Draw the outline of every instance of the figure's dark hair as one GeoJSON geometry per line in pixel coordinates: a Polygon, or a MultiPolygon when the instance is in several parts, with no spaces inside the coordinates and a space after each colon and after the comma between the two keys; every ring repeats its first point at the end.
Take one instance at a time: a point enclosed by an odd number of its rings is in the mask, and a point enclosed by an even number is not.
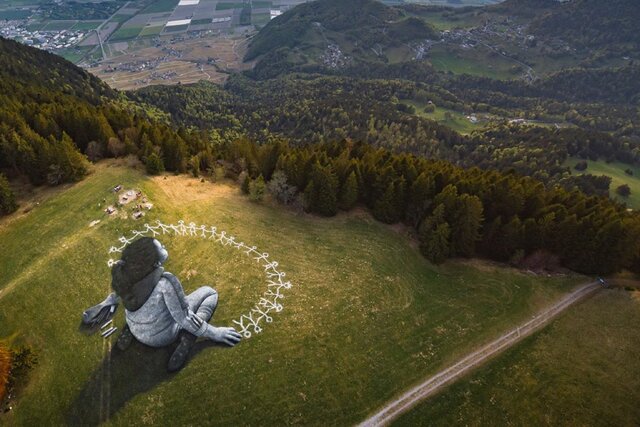
{"type": "Polygon", "coordinates": [[[156,268],[159,260],[159,254],[153,238],[147,237],[143,237],[136,240],[123,249],[121,260],[116,263],[112,269],[112,286],[118,295],[122,295],[129,292],[131,287],[148,275],[156,268]]]}

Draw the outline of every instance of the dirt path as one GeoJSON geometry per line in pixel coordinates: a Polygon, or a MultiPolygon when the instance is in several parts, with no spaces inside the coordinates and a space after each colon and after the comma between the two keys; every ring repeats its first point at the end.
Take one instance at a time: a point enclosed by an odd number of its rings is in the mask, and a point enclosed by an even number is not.
{"type": "Polygon", "coordinates": [[[387,404],[373,415],[359,425],[363,427],[386,425],[419,402],[436,393],[443,387],[453,382],[484,362],[489,358],[516,344],[527,336],[539,330],[560,313],[573,304],[601,288],[599,282],[592,282],[579,287],[564,297],[558,302],[539,313],[530,320],[522,324],[459,361],[455,364],[445,369],[421,383],[387,404]]]}

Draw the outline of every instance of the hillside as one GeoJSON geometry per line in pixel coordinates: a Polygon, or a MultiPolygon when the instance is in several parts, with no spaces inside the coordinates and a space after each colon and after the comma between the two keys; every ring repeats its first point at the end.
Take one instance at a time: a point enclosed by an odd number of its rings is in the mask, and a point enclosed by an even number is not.
{"type": "Polygon", "coordinates": [[[399,9],[387,6],[375,0],[361,0],[345,2],[338,0],[320,0],[300,5],[272,20],[252,39],[245,60],[251,60],[261,57],[257,70],[268,66],[271,75],[279,71],[317,67],[329,69],[342,69],[369,63],[393,63],[409,61],[419,55],[420,45],[428,40],[436,39],[438,35],[431,27],[422,20],[408,17],[399,9]]]}
{"type": "Polygon", "coordinates": [[[167,157],[166,169],[180,171],[186,168],[184,140],[176,132],[160,121],[153,118],[153,109],[133,104],[94,76],[58,56],[8,40],[0,38],[0,150],[0,215],[15,210],[15,204],[4,202],[13,198],[11,189],[6,183],[4,176],[10,179],[25,178],[33,185],[57,185],[80,180],[86,175],[90,161],[138,153],[143,159],[162,148],[167,157]]]}
{"type": "Polygon", "coordinates": [[[635,0],[612,0],[605,2],[597,0],[574,0],[562,3],[548,12],[533,19],[529,26],[529,31],[539,37],[548,38],[558,37],[566,41],[576,48],[582,50],[604,50],[610,55],[614,54],[629,56],[638,54],[640,50],[640,35],[637,30],[637,25],[640,18],[640,7],[635,0]]]}
{"type": "Polygon", "coordinates": [[[99,102],[101,97],[113,98],[117,95],[110,87],[96,77],[58,56],[39,49],[29,47],[17,42],[0,37],[0,83],[3,89],[2,93],[6,95],[11,93],[10,87],[17,84],[44,87],[49,90],[77,97],[95,104],[99,102]]]}
{"type": "MultiPolygon", "coordinates": [[[[454,261],[437,267],[425,260],[406,236],[358,211],[329,219],[297,214],[274,205],[252,203],[233,185],[209,183],[184,176],[148,178],[139,171],[109,161],[98,165],[87,179],[43,200],[29,212],[0,222],[0,236],[4,255],[0,261],[0,337],[11,337],[14,345],[27,345],[37,354],[38,363],[13,411],[0,416],[17,425],[77,423],[81,416],[85,425],[108,419],[117,425],[136,423],[141,419],[175,425],[191,424],[205,418],[220,424],[323,424],[317,421],[330,416],[335,424],[353,424],[404,388],[505,329],[510,323],[528,318],[534,312],[585,279],[578,276],[546,278],[476,261],[454,261]],[[262,332],[232,349],[201,346],[182,372],[168,377],[165,372],[166,350],[153,351],[137,346],[122,354],[114,350],[108,365],[104,365],[102,338],[77,332],[81,311],[103,298],[109,287],[108,250],[122,234],[158,219],[168,224],[181,219],[214,226],[270,254],[294,285],[282,301],[284,308],[262,332]],[[132,220],[128,206],[109,218],[98,205],[116,199],[110,188],[116,184],[142,191],[154,205],[143,220],[132,220]],[[110,380],[100,380],[107,366],[110,380]],[[99,399],[107,391],[109,406],[99,399]]],[[[214,320],[224,326],[253,306],[263,289],[262,269],[251,259],[228,247],[197,239],[163,237],[170,254],[168,269],[182,279],[187,292],[208,282],[218,288],[221,303],[214,320]]],[[[122,328],[122,307],[114,322],[122,328]]]]}
{"type": "Polygon", "coordinates": [[[586,160],[587,168],[583,171],[579,171],[575,169],[575,165],[579,162],[585,162],[585,160],[574,158],[569,158],[566,165],[570,167],[573,175],[579,176],[584,174],[588,174],[596,176],[606,176],[611,178],[610,190],[609,191],[610,196],[622,203],[626,203],[631,208],[636,209],[640,209],[640,168],[626,164],[617,162],[607,162],[586,160]],[[625,185],[629,186],[631,193],[625,197],[617,194],[616,190],[620,185],[625,185]]]}
{"type": "Polygon", "coordinates": [[[450,386],[438,396],[421,404],[396,421],[393,426],[449,426],[455,424],[494,425],[498,423],[507,425],[588,425],[592,426],[635,425],[640,421],[640,411],[636,403],[640,398],[640,362],[635,349],[640,341],[640,332],[636,326],[640,320],[640,292],[636,290],[612,289],[600,293],[582,304],[572,308],[543,331],[496,359],[493,363],[471,374],[460,383],[450,386]]]}
{"type": "MultiPolygon", "coordinates": [[[[405,60],[415,37],[433,30],[418,17],[366,0],[350,3],[328,0],[297,9],[273,21],[272,35],[287,46],[275,47],[264,40],[257,70],[266,80],[235,74],[223,88],[209,83],[149,88],[132,93],[116,93],[83,71],[48,54],[7,42],[3,48],[6,71],[0,76],[0,215],[0,310],[0,347],[33,354],[34,367],[23,367],[8,413],[0,413],[0,425],[116,425],[149,424],[296,425],[355,424],[400,392],[525,320],[587,278],[578,274],[609,274],[625,269],[640,271],[640,214],[569,181],[567,166],[567,157],[640,162],[636,101],[633,65],[600,72],[569,71],[531,83],[435,72],[425,61],[405,60]],[[171,255],[166,268],[180,278],[188,292],[206,283],[217,288],[221,299],[214,323],[237,327],[273,283],[268,269],[280,268],[293,285],[280,300],[285,310],[265,319],[263,327],[233,350],[200,342],[186,368],[173,376],[164,372],[171,348],[153,350],[138,344],[123,354],[102,338],[79,327],[80,313],[110,292],[109,250],[121,237],[158,221],[180,225],[179,221],[216,227],[234,239],[200,239],[195,227],[190,235],[163,234],[161,238],[171,255]],[[333,61],[348,46],[361,68],[330,69],[309,52],[324,46],[333,61]],[[286,67],[263,65],[277,56],[298,61],[299,70],[327,72],[278,75],[286,67]],[[130,197],[138,191],[152,204],[148,210],[112,189],[119,184],[130,197]],[[570,92],[619,75],[625,78],[577,96],[570,92]],[[4,202],[16,186],[19,205],[4,211],[4,202]],[[428,117],[456,123],[470,135],[460,134],[428,117]],[[292,29],[309,38],[302,44],[291,43],[292,29]],[[480,117],[475,132],[468,123],[475,114],[480,117]],[[349,19],[363,24],[358,30],[349,30],[349,19]]],[[[605,383],[617,393],[632,382],[605,383]]],[[[121,330],[124,325],[122,307],[113,322],[121,330]]],[[[633,342],[634,335],[617,335],[619,343],[633,342]]]]}
{"type": "Polygon", "coordinates": [[[258,79],[269,79],[293,72],[317,73],[364,78],[401,79],[442,87],[467,104],[461,113],[478,104],[505,109],[494,112],[501,116],[521,116],[540,111],[548,122],[559,122],[575,116],[591,116],[569,121],[579,126],[609,132],[618,132],[627,126],[626,134],[639,136],[640,118],[632,106],[637,104],[640,95],[638,67],[634,60],[640,52],[633,28],[640,9],[633,1],[619,0],[614,7],[595,1],[514,0],[479,8],[452,8],[416,5],[386,6],[373,0],[356,3],[327,1],[313,2],[299,6],[273,20],[253,38],[246,59],[258,61],[250,75],[258,79]],[[615,104],[624,108],[603,109],[600,103],[615,104]],[[356,22],[360,27],[347,27],[347,21],[356,22]],[[360,10],[372,11],[368,14],[359,14],[360,10]]]}

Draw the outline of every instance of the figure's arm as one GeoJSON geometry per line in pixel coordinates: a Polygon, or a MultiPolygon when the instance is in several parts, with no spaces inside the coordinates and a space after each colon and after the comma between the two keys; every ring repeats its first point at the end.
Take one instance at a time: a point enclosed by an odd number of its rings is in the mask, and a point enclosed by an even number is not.
{"type": "Polygon", "coordinates": [[[203,320],[190,310],[182,287],[178,279],[169,273],[164,273],[163,277],[166,279],[163,293],[165,302],[170,311],[172,316],[181,327],[194,335],[198,337],[203,336],[214,341],[233,346],[241,340],[241,335],[236,332],[233,328],[227,327],[214,327],[203,320]]]}
{"type": "Polygon", "coordinates": [[[85,324],[93,325],[104,322],[113,316],[120,300],[120,298],[113,292],[107,298],[100,303],[84,311],[82,317],[85,324]]]}
{"type": "Polygon", "coordinates": [[[163,276],[166,280],[162,290],[164,300],[172,316],[181,328],[186,330],[196,336],[202,336],[205,332],[208,325],[194,313],[190,310],[182,286],[176,277],[165,272],[163,276]]]}

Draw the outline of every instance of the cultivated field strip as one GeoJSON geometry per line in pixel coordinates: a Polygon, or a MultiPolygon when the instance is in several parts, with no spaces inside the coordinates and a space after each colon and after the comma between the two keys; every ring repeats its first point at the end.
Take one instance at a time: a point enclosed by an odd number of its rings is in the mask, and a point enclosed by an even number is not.
{"type": "Polygon", "coordinates": [[[444,386],[453,382],[491,357],[514,345],[529,335],[539,330],[568,307],[601,288],[599,282],[591,282],[580,287],[564,297],[557,303],[541,312],[525,323],[517,327],[464,358],[455,364],[443,370],[389,403],[375,414],[360,424],[361,427],[368,427],[386,425],[419,402],[436,393],[444,386]]]}

